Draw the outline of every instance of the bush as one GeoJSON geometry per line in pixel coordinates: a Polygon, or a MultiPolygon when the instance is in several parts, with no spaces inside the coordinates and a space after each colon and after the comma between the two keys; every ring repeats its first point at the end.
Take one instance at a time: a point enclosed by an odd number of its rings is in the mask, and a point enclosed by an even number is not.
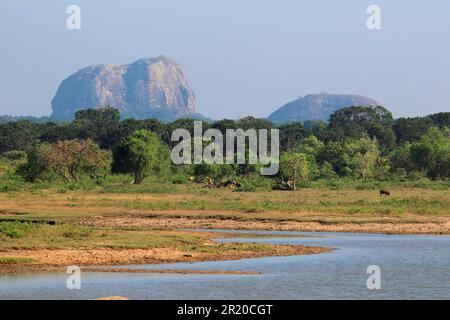
{"type": "Polygon", "coordinates": [[[173,175],[170,179],[171,183],[176,184],[182,184],[188,182],[188,180],[186,176],[185,175],[177,174],[178,175],[173,175]]]}
{"type": "Polygon", "coordinates": [[[0,180],[0,192],[11,192],[18,191],[22,190],[25,186],[25,184],[21,178],[13,174],[7,174],[2,178],[0,180]]]}
{"type": "Polygon", "coordinates": [[[203,178],[208,177],[216,181],[221,181],[222,179],[234,176],[236,174],[235,169],[233,165],[221,164],[209,164],[203,163],[194,165],[193,172],[199,183],[203,178]]]}
{"type": "Polygon", "coordinates": [[[335,179],[337,176],[336,172],[333,169],[332,165],[328,162],[325,161],[320,168],[319,172],[319,176],[320,178],[329,179],[335,179]]]}
{"type": "Polygon", "coordinates": [[[327,180],[326,185],[332,190],[338,190],[342,188],[343,186],[342,182],[340,180],[336,179],[330,179],[332,180],[327,180]]]}
{"type": "Polygon", "coordinates": [[[441,190],[446,190],[450,188],[450,180],[446,181],[433,181],[427,178],[422,178],[415,181],[409,181],[405,182],[405,186],[407,187],[420,188],[428,189],[441,190]]]}
{"type": "Polygon", "coordinates": [[[0,178],[1,178],[7,175],[11,175],[14,171],[14,168],[13,168],[9,165],[8,164],[0,163],[0,178]]]}
{"type": "Polygon", "coordinates": [[[42,160],[39,155],[40,149],[39,145],[36,144],[28,148],[27,153],[27,161],[18,167],[17,174],[24,178],[27,182],[35,182],[42,179],[47,180],[49,172],[42,162],[42,160]],[[43,177],[47,175],[47,177],[43,177]]]}
{"type": "Polygon", "coordinates": [[[32,224],[30,223],[16,221],[12,221],[10,222],[0,222],[0,235],[4,235],[11,238],[20,238],[24,236],[32,228],[32,224]]]}
{"type": "Polygon", "coordinates": [[[9,151],[2,154],[0,158],[5,161],[14,162],[26,162],[27,156],[27,154],[23,151],[19,151],[15,150],[13,151],[9,151]]]}
{"type": "Polygon", "coordinates": [[[245,192],[266,191],[272,190],[274,186],[274,182],[272,179],[264,177],[257,175],[252,175],[240,181],[241,185],[241,187],[237,189],[236,190],[236,191],[245,192]]]}

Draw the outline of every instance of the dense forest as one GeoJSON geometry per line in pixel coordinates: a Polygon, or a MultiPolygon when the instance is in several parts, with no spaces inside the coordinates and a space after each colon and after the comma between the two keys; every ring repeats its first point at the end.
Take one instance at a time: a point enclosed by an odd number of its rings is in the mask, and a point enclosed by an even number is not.
{"type": "Polygon", "coordinates": [[[258,165],[228,165],[206,164],[174,166],[170,160],[170,149],[175,144],[169,140],[174,129],[185,128],[193,134],[194,119],[179,119],[170,123],[163,123],[155,119],[140,120],[130,119],[121,119],[118,109],[107,108],[79,110],[71,123],[58,123],[28,119],[0,119],[0,187],[7,191],[17,184],[62,181],[69,184],[88,182],[100,184],[116,175],[129,175],[134,183],[141,184],[148,177],[157,177],[173,183],[202,182],[207,178],[211,187],[221,186],[226,181],[239,181],[238,185],[244,190],[264,188],[291,189],[311,186],[318,182],[333,184],[342,179],[357,181],[417,181],[423,179],[448,182],[450,175],[450,112],[440,113],[424,117],[394,119],[391,113],[383,107],[350,107],[338,110],[330,118],[328,123],[311,121],[276,125],[267,120],[248,117],[238,120],[226,119],[214,122],[203,122],[203,131],[213,127],[224,133],[226,129],[280,129],[280,172],[274,177],[259,177],[258,165]]]}

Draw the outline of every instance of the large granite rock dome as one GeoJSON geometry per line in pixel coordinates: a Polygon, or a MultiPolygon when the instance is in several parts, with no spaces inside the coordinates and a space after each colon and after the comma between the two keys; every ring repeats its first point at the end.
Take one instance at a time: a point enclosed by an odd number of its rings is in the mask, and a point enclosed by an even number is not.
{"type": "Polygon", "coordinates": [[[164,120],[171,120],[181,117],[196,117],[195,102],[195,95],[188,83],[181,66],[173,60],[161,56],[156,58],[142,59],[128,65],[95,65],[84,68],[71,75],[61,83],[52,102],[52,118],[68,120],[72,119],[77,110],[89,108],[95,108],[108,105],[120,110],[122,117],[132,117],[139,119],[154,117],[164,120]]]}
{"type": "Polygon", "coordinates": [[[302,97],[286,104],[271,114],[268,118],[271,122],[279,123],[296,122],[294,121],[303,122],[309,120],[316,120],[327,121],[332,113],[339,109],[352,106],[378,106],[381,104],[370,98],[358,95],[332,94],[323,93],[319,94],[313,94],[302,97]]]}

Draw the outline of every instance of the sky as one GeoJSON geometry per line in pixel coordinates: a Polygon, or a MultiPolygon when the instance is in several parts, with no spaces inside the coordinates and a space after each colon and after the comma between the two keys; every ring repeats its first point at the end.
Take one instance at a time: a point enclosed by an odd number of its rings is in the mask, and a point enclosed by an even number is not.
{"type": "Polygon", "coordinates": [[[108,0],[2,0],[0,6],[0,114],[42,116],[51,114],[51,101],[60,83],[71,74],[84,67],[94,64],[127,64],[141,58],[164,55],[175,60],[183,66],[189,82],[197,96],[197,111],[213,119],[230,118],[235,119],[249,115],[265,117],[287,102],[308,94],[325,92],[330,93],[361,94],[375,99],[392,111],[395,117],[428,115],[432,113],[450,111],[450,0],[423,1],[389,0],[129,0],[116,1],[108,0]],[[78,5],[81,10],[81,30],[70,30],[65,26],[68,15],[66,10],[69,5],[78,5]],[[369,16],[366,11],[369,5],[378,5],[381,11],[381,30],[369,30],[365,24],[369,16]]]}

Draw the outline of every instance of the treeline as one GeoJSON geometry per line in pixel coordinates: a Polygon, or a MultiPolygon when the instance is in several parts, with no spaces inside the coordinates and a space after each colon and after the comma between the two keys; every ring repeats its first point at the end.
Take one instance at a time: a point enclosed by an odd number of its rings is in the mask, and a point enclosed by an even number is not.
{"type": "MultiPolygon", "coordinates": [[[[415,179],[426,177],[435,180],[450,178],[450,113],[440,113],[424,117],[394,119],[389,111],[382,107],[350,107],[335,111],[328,123],[312,121],[275,125],[267,120],[248,117],[238,120],[226,119],[209,123],[203,121],[203,129],[216,128],[225,134],[225,129],[279,129],[281,154],[279,175],[269,178],[275,187],[294,188],[311,180],[347,177],[365,180],[369,179],[386,180],[398,178],[415,179]]],[[[37,122],[18,120],[0,124],[0,175],[7,165],[21,162],[14,174],[34,182],[43,171],[50,170],[66,181],[79,181],[81,173],[95,177],[95,172],[100,169],[113,172],[133,173],[135,183],[141,183],[147,175],[162,173],[175,176],[177,181],[191,175],[197,178],[208,178],[218,181],[232,177],[251,178],[258,174],[257,165],[249,166],[196,165],[177,167],[171,165],[168,151],[174,144],[169,140],[174,129],[183,128],[193,133],[195,119],[180,119],[170,123],[163,123],[155,119],[140,120],[130,119],[121,120],[118,109],[108,108],[79,110],[71,123],[37,122]]]]}
{"type": "MultiPolygon", "coordinates": [[[[450,126],[450,112],[440,113],[424,117],[393,119],[391,113],[382,107],[371,108],[363,107],[350,107],[339,110],[332,115],[328,124],[320,121],[307,121],[303,123],[296,122],[278,126],[265,119],[260,119],[249,117],[238,120],[232,120],[226,119],[210,123],[203,121],[203,129],[216,128],[224,133],[226,129],[267,129],[278,128],[280,132],[281,150],[288,150],[296,146],[303,138],[313,135],[323,142],[356,139],[366,135],[377,138],[380,146],[383,150],[392,150],[396,147],[408,142],[416,141],[432,127],[444,128],[450,126]]],[[[194,119],[180,119],[170,123],[163,123],[155,119],[140,120],[130,119],[120,120],[120,114],[117,109],[109,108],[91,109],[78,111],[75,115],[75,119],[70,123],[60,123],[49,121],[49,117],[30,120],[25,117],[7,121],[11,117],[1,116],[5,123],[0,122],[0,154],[9,151],[17,150],[24,151],[31,145],[37,142],[53,142],[74,139],[85,139],[89,138],[99,144],[102,149],[110,149],[121,140],[135,131],[143,129],[155,132],[165,143],[170,144],[170,135],[175,128],[185,128],[193,132],[194,119]]]]}
{"type": "MultiPolygon", "coordinates": [[[[33,123],[44,123],[52,121],[52,118],[47,116],[38,117],[32,116],[11,116],[4,115],[0,116],[0,124],[4,124],[5,123],[18,121],[25,120],[29,121],[33,123]]],[[[62,121],[57,121],[60,122],[62,121]]]]}

